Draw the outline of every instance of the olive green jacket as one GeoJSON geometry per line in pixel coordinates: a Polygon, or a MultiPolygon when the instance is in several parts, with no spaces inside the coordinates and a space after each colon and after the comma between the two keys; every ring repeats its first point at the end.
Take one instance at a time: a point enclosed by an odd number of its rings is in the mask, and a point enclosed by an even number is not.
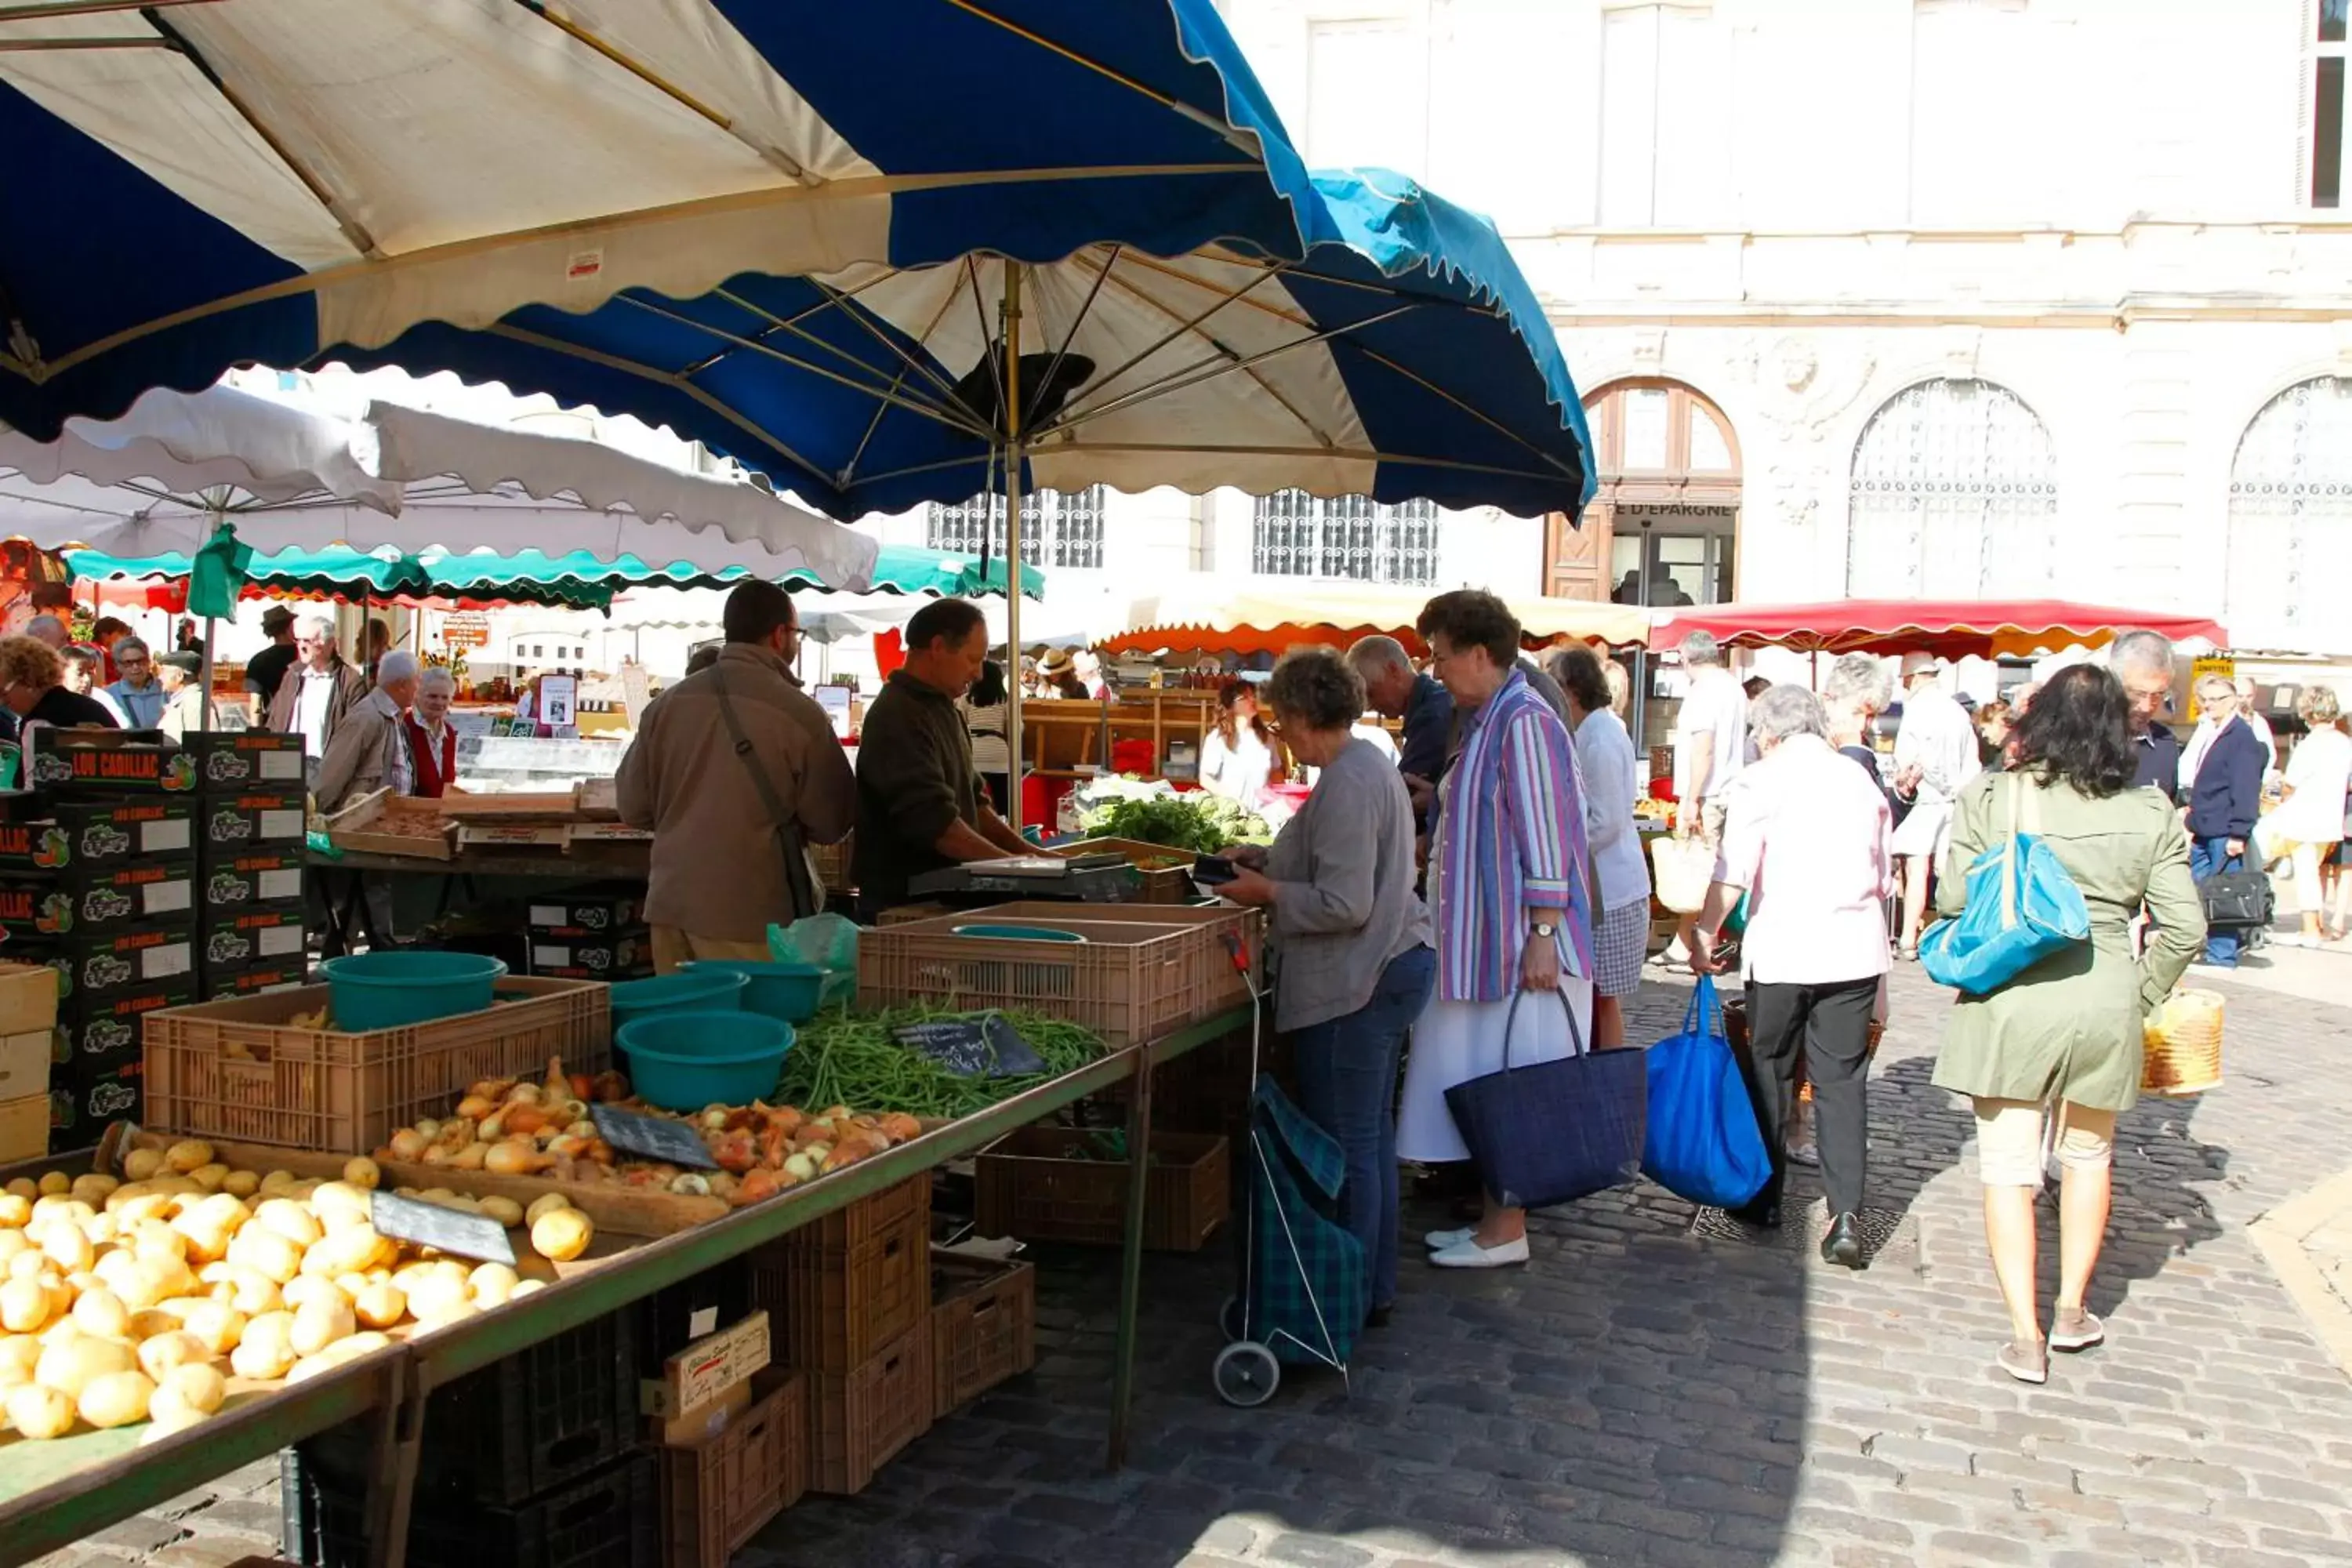
{"type": "Polygon", "coordinates": [[[1992,993],[1957,1000],[1933,1082],[1972,1096],[2042,1102],[2059,1098],[2089,1109],[2122,1110],[2135,1103],[2142,1074],[2142,1021],[2159,1005],[2204,942],[2206,924],[2189,868],[2185,828],[2171,804],[2157,789],[2134,787],[2105,799],[2087,796],[2068,784],[2035,785],[2025,773],[1984,773],[1958,794],[1948,863],[1938,882],[1938,912],[1956,917],[1966,904],[1966,871],[1981,851],[2001,842],[2008,831],[2010,790],[2032,787],[2036,795],[2029,825],[2074,881],[2089,910],[2091,939],[2054,954],[1992,993]],[[2134,958],[2129,925],[2144,904],[2154,919],[2144,956],[2134,958]]]}

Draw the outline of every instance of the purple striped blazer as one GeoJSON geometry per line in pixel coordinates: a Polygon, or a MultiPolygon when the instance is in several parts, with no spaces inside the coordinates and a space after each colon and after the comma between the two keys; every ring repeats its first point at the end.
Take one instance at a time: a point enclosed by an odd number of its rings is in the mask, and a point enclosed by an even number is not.
{"type": "Polygon", "coordinates": [[[1518,988],[1519,958],[1525,941],[1524,910],[1530,907],[1561,910],[1563,965],[1580,977],[1592,974],[1591,902],[1583,815],[1569,731],[1541,697],[1515,668],[1486,705],[1467,719],[1461,754],[1443,779],[1432,910],[1438,957],[1436,995],[1452,1001],[1504,1001],[1518,988]]]}

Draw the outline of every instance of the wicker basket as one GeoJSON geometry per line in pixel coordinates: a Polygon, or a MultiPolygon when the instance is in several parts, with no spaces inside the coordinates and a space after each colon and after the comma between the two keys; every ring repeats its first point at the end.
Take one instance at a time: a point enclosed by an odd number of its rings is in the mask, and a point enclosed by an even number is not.
{"type": "Polygon", "coordinates": [[[2175,991],[2144,1025],[2143,1093],[2162,1096],[2187,1096],[2219,1087],[2222,1080],[2221,1058],[2225,1002],[2219,992],[2189,988],[2175,991]]]}

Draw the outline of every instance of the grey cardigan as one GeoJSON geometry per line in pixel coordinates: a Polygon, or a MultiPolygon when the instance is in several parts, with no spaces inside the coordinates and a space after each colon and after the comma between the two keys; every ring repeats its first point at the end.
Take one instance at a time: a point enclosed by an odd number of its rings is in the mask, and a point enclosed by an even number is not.
{"type": "Polygon", "coordinates": [[[1393,763],[1371,742],[1358,738],[1323,770],[1313,792],[1281,831],[1267,856],[1265,873],[1276,885],[1272,924],[1279,962],[1276,1025],[1282,1030],[1297,1029],[1354,1013],[1370,1003],[1386,965],[1396,956],[1431,942],[1431,926],[1415,887],[1414,817],[1407,791],[1393,763]]]}

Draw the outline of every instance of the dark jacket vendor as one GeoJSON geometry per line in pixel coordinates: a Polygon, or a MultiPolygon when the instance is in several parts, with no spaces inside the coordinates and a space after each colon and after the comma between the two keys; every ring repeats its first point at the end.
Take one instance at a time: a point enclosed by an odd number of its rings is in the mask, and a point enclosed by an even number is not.
{"type": "Polygon", "coordinates": [[[969,732],[957,703],[977,679],[987,651],[988,637],[982,611],[967,600],[941,599],[919,611],[905,628],[906,664],[892,675],[864,717],[856,763],[857,816],[854,868],[862,921],[907,900],[912,878],[961,863],[1034,852],[988,804],[972,758],[969,732]]]}

